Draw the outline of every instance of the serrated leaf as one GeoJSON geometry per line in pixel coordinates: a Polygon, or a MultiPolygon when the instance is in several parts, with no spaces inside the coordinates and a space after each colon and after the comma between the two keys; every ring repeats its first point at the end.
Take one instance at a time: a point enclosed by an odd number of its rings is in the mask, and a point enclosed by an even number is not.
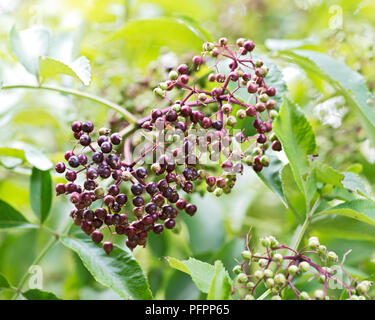
{"type": "Polygon", "coordinates": [[[0,290],[3,289],[10,288],[10,285],[8,281],[3,274],[0,274],[0,290]]]}
{"type": "Polygon", "coordinates": [[[51,176],[49,171],[43,171],[33,167],[31,176],[30,181],[30,203],[33,210],[35,214],[42,224],[46,220],[49,214],[51,208],[52,202],[52,181],[51,176]]]}
{"type": "Polygon", "coordinates": [[[375,226],[375,202],[365,199],[358,199],[349,201],[330,208],[324,211],[317,214],[317,216],[320,216],[329,214],[346,216],[356,220],[370,224],[375,226]]]}
{"type": "Polygon", "coordinates": [[[31,289],[21,294],[28,300],[61,300],[61,299],[57,297],[54,293],[40,290],[38,289],[31,289]]]}
{"type": "Polygon", "coordinates": [[[38,77],[39,75],[39,57],[47,54],[50,38],[50,33],[48,29],[44,27],[36,26],[30,28],[19,32],[13,26],[10,32],[10,38],[11,48],[13,53],[17,58],[21,64],[25,67],[27,71],[34,75],[38,77]]]}
{"type": "Polygon", "coordinates": [[[30,224],[22,214],[10,205],[4,201],[0,199],[0,229],[17,228],[26,228],[35,227],[34,225],[30,224]]]}
{"type": "Polygon", "coordinates": [[[364,128],[373,145],[375,146],[375,111],[373,104],[372,96],[366,85],[365,79],[358,73],[351,69],[345,64],[342,62],[338,61],[327,55],[319,52],[308,50],[295,50],[291,52],[285,52],[285,54],[292,57],[294,62],[298,64],[303,68],[308,69],[327,81],[338,89],[345,97],[349,105],[358,116],[361,124],[364,128]]]}
{"type": "Polygon", "coordinates": [[[228,300],[230,297],[232,291],[232,287],[231,280],[226,269],[221,261],[217,260],[214,265],[214,274],[212,278],[207,297],[207,300],[228,300]]]}
{"type": "Polygon", "coordinates": [[[205,262],[200,261],[193,258],[189,258],[189,260],[182,260],[182,261],[168,256],[167,260],[170,266],[175,269],[188,274],[191,276],[193,281],[199,290],[205,293],[208,293],[212,279],[214,275],[214,266],[205,262]]]}
{"type": "Polygon", "coordinates": [[[270,163],[268,167],[264,167],[261,172],[258,172],[257,174],[270,190],[271,190],[279,197],[283,204],[287,207],[287,205],[283,191],[280,173],[283,166],[283,163],[275,156],[271,155],[270,157],[269,155],[270,161],[270,163]]]}
{"type": "Polygon", "coordinates": [[[367,191],[362,181],[358,175],[352,172],[344,172],[344,178],[342,181],[342,186],[347,189],[355,192],[367,197],[367,191]]]}
{"type": "Polygon", "coordinates": [[[40,75],[44,78],[53,77],[59,74],[63,74],[71,76],[81,81],[85,86],[89,85],[91,76],[91,70],[89,61],[85,56],[80,57],[71,63],[65,63],[62,61],[50,57],[44,56],[39,57],[39,61],[40,75]]]}
{"type": "Polygon", "coordinates": [[[315,162],[314,163],[314,170],[316,174],[317,180],[317,181],[335,186],[342,186],[341,182],[344,178],[344,174],[341,173],[327,164],[319,161],[315,162]]]}
{"type": "Polygon", "coordinates": [[[97,281],[103,285],[111,289],[124,299],[138,299],[147,300],[152,299],[152,294],[149,287],[147,279],[138,263],[130,251],[121,248],[115,245],[113,250],[108,256],[104,251],[100,245],[94,244],[92,240],[77,228],[73,228],[73,232],[68,235],[60,237],[60,240],[64,245],[77,253],[85,266],[97,281]]]}
{"type": "Polygon", "coordinates": [[[301,191],[305,193],[304,181],[302,177],[309,172],[309,163],[307,157],[316,153],[316,148],[315,135],[311,126],[300,109],[295,105],[286,97],[284,97],[284,101],[279,113],[279,115],[275,120],[273,125],[274,131],[281,142],[286,155],[290,163],[296,183],[301,191]]]}

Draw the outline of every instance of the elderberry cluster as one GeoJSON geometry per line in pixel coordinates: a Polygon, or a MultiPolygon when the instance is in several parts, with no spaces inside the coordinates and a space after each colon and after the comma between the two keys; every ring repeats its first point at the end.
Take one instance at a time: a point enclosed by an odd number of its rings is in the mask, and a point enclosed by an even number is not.
{"type": "MultiPolygon", "coordinates": [[[[131,249],[146,244],[148,232],[152,231],[158,234],[165,228],[171,229],[175,227],[175,219],[181,210],[192,216],[197,212],[197,206],[180,197],[181,190],[189,195],[202,184],[217,196],[231,192],[236,182],[236,174],[244,172],[244,162],[258,172],[270,164],[265,152],[270,147],[276,151],[281,151],[281,144],[272,131],[272,119],[277,116],[276,101],[270,98],[276,95],[275,88],[267,86],[265,79],[269,71],[261,60],[253,60],[251,53],[255,46],[251,40],[238,39],[235,45],[229,45],[224,37],[216,44],[205,42],[203,54],[192,57],[192,63],[179,65],[176,70],[170,70],[168,80],[159,84],[154,90],[156,96],[164,99],[168,106],[162,109],[154,108],[149,115],[139,120],[137,125],[150,146],[142,148],[129,137],[124,142],[120,133],[111,133],[109,129],[103,128],[96,132],[91,122],[73,122],[72,127],[73,135],[76,140],[73,150],[66,152],[65,156],[68,166],[61,162],[56,165],[56,172],[64,174],[69,183],[56,185],[57,195],[68,194],[75,208],[70,212],[74,222],[98,244],[104,240],[103,229],[107,228],[111,234],[127,235],[126,245],[131,249]],[[211,63],[213,72],[208,75],[204,88],[199,89],[193,74],[199,71],[207,63],[211,63]],[[256,135],[246,136],[244,127],[237,128],[237,120],[250,119],[256,135]],[[237,98],[236,92],[243,88],[248,95],[246,102],[237,98]],[[175,95],[171,95],[172,89],[177,89],[175,95]],[[83,179],[77,177],[82,171],[83,179]],[[120,147],[124,150],[123,155],[119,151],[120,147]]],[[[104,249],[109,254],[113,248],[110,238],[102,244],[104,249]]]]}
{"type": "MultiPolygon", "coordinates": [[[[92,122],[73,122],[72,129],[76,141],[74,149],[65,153],[65,158],[69,166],[62,162],[56,163],[55,170],[59,173],[64,173],[68,183],[60,183],[55,186],[57,195],[65,194],[69,195],[69,200],[75,207],[70,214],[75,224],[80,226],[83,231],[90,236],[95,243],[101,243],[104,237],[102,231],[105,227],[109,229],[110,234],[114,233],[127,236],[126,245],[132,250],[138,245],[145,245],[148,232],[152,231],[159,235],[165,227],[172,230],[175,226],[175,218],[178,214],[178,210],[183,210],[190,216],[194,215],[197,210],[196,206],[179,197],[178,193],[170,183],[175,179],[171,179],[175,166],[168,164],[158,164],[161,171],[167,172],[166,177],[156,182],[144,182],[148,175],[148,170],[141,166],[135,169],[133,164],[128,164],[121,160],[121,156],[116,153],[114,147],[122,143],[121,136],[117,133],[110,134],[109,129],[103,128],[99,130],[98,137],[94,140],[95,131],[92,122]],[[130,199],[133,207],[133,217],[129,217],[129,213],[121,213],[128,202],[130,199]],[[121,192],[120,187],[123,182],[130,182],[130,194],[121,192]],[[77,175],[84,172],[84,179],[82,185],[78,182],[77,175]],[[103,183],[109,179],[113,182],[108,186],[103,183]],[[97,201],[100,203],[99,207],[92,209],[97,201]]],[[[105,241],[102,248],[109,254],[113,248],[113,244],[109,241],[105,241]]]]}
{"type": "Polygon", "coordinates": [[[252,252],[249,247],[249,236],[247,239],[247,249],[241,253],[243,261],[234,267],[233,272],[236,275],[237,289],[242,291],[244,300],[253,300],[262,284],[269,290],[273,300],[280,300],[289,292],[294,295],[297,299],[304,300],[328,300],[331,298],[328,293],[328,289],[341,289],[341,295],[345,294],[348,300],[362,300],[371,299],[368,293],[373,283],[367,280],[359,281],[353,278],[342,267],[346,254],[340,264],[337,254],[332,251],[327,251],[326,246],[320,244],[318,237],[311,237],[308,241],[307,246],[298,251],[281,244],[272,236],[267,236],[260,239],[261,244],[265,248],[265,252],[252,252]],[[322,289],[317,289],[312,292],[300,291],[296,286],[297,278],[304,275],[309,275],[311,280],[315,279],[322,285],[322,289]]]}

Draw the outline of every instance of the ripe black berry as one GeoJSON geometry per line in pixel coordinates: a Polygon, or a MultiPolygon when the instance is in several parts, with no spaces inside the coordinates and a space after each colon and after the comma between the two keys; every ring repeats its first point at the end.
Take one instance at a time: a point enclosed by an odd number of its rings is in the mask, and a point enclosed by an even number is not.
{"type": "Polygon", "coordinates": [[[115,133],[111,135],[110,139],[112,143],[112,144],[117,145],[119,145],[120,144],[122,140],[121,136],[117,133],[115,133]]]}
{"type": "Polygon", "coordinates": [[[176,224],[174,219],[170,218],[169,218],[167,219],[166,219],[164,223],[165,227],[169,229],[173,229],[175,227],[175,223],[176,224]]]}
{"type": "Polygon", "coordinates": [[[79,139],[81,145],[83,146],[87,146],[90,145],[91,141],[91,139],[89,135],[85,134],[84,134],[80,137],[80,141],[79,139]]]}
{"type": "Polygon", "coordinates": [[[153,231],[157,234],[163,233],[162,232],[164,228],[162,224],[155,224],[153,228],[153,231]]]}
{"type": "Polygon", "coordinates": [[[91,121],[87,121],[83,123],[82,124],[82,131],[89,133],[93,131],[94,127],[93,123],[91,121]]]}
{"type": "Polygon", "coordinates": [[[63,173],[64,172],[66,168],[64,163],[62,162],[58,162],[55,167],[56,172],[61,173],[63,173]]]}
{"type": "Polygon", "coordinates": [[[126,194],[118,194],[116,197],[116,202],[117,202],[121,205],[122,205],[126,204],[127,200],[128,199],[126,194]]]}
{"type": "Polygon", "coordinates": [[[107,255],[111,253],[113,249],[113,243],[111,242],[104,242],[102,248],[103,246],[103,248],[107,255]]]}
{"type": "Polygon", "coordinates": [[[190,215],[191,216],[192,216],[196,213],[197,209],[197,208],[194,204],[190,204],[190,203],[186,205],[185,209],[186,213],[190,215]]]}
{"type": "Polygon", "coordinates": [[[82,128],[82,123],[78,121],[76,121],[72,123],[71,127],[73,132],[80,132],[82,128]]]}
{"type": "Polygon", "coordinates": [[[138,177],[142,179],[148,176],[146,175],[148,174],[146,169],[143,167],[139,167],[138,169],[137,167],[136,173],[138,177]]]}
{"type": "Polygon", "coordinates": [[[101,147],[101,151],[104,153],[110,153],[112,150],[112,144],[109,142],[103,142],[100,147],[101,147]]]}
{"type": "Polygon", "coordinates": [[[134,195],[138,195],[142,194],[143,190],[143,188],[141,184],[133,184],[131,187],[131,191],[134,195]]]}

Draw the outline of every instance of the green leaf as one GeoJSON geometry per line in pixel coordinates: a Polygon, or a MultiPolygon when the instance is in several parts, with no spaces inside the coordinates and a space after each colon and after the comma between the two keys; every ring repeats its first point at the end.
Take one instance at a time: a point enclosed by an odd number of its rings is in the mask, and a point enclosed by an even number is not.
{"type": "Polygon", "coordinates": [[[53,77],[59,74],[63,74],[71,76],[81,81],[85,86],[89,85],[91,76],[91,70],[89,61],[86,57],[82,56],[77,59],[71,63],[65,63],[59,60],[50,57],[42,56],[39,57],[39,61],[40,75],[44,78],[53,77]]]}
{"type": "Polygon", "coordinates": [[[291,52],[285,52],[285,54],[292,57],[294,62],[298,64],[303,68],[307,69],[326,80],[335,87],[345,97],[348,104],[356,113],[367,134],[375,147],[375,112],[372,100],[372,96],[366,85],[365,79],[361,75],[350,68],[342,62],[338,61],[327,55],[319,52],[308,50],[295,50],[291,52]]]}
{"type": "Polygon", "coordinates": [[[214,272],[207,296],[207,300],[228,300],[231,294],[232,288],[231,280],[222,262],[217,260],[214,265],[214,272]]]}
{"type": "Polygon", "coordinates": [[[36,26],[30,28],[19,32],[13,26],[10,32],[10,42],[12,51],[19,61],[26,69],[30,73],[38,77],[39,75],[39,56],[46,55],[48,50],[50,39],[50,33],[48,29],[44,27],[36,26]]]}
{"type": "Polygon", "coordinates": [[[307,156],[316,153],[316,148],[315,135],[310,124],[305,117],[302,111],[287,98],[285,97],[278,116],[273,123],[274,131],[281,142],[286,155],[289,160],[294,177],[299,188],[304,194],[305,192],[304,182],[303,178],[309,171],[309,164],[307,156]]]}
{"type": "Polygon", "coordinates": [[[124,28],[115,33],[109,40],[125,40],[124,45],[125,51],[130,62],[134,62],[138,65],[143,66],[147,65],[150,61],[154,60],[159,56],[161,47],[166,47],[170,50],[176,53],[181,53],[192,50],[201,51],[203,42],[201,38],[201,33],[197,30],[185,20],[167,17],[162,18],[146,19],[132,21],[126,24],[124,28]]]}
{"type": "Polygon", "coordinates": [[[344,172],[344,178],[342,181],[342,186],[347,189],[364,196],[368,198],[367,193],[365,186],[362,181],[358,175],[352,172],[344,172]]]}
{"type": "Polygon", "coordinates": [[[193,258],[189,258],[189,260],[183,260],[181,261],[172,257],[168,257],[167,260],[171,267],[185,273],[189,274],[192,278],[193,281],[199,290],[205,293],[208,293],[210,288],[211,282],[214,275],[214,270],[215,272],[214,266],[205,262],[200,261],[193,258]]]}
{"type": "Polygon", "coordinates": [[[42,223],[46,220],[50,211],[52,203],[52,181],[51,176],[49,171],[43,171],[38,169],[34,167],[32,170],[32,174],[30,180],[30,203],[33,210],[36,215],[42,223]]]}
{"type": "Polygon", "coordinates": [[[61,300],[61,299],[57,297],[54,293],[40,290],[38,289],[31,289],[21,294],[28,300],[61,300]]]}
{"type": "Polygon", "coordinates": [[[330,214],[340,215],[349,217],[356,220],[370,224],[375,226],[375,202],[365,199],[358,199],[349,201],[330,208],[324,211],[317,214],[319,216],[330,214]]]}
{"type": "Polygon", "coordinates": [[[140,266],[130,251],[121,248],[115,245],[113,250],[108,256],[104,251],[100,245],[94,244],[90,238],[84,234],[77,228],[74,227],[75,232],[66,236],[62,236],[60,239],[63,244],[77,253],[85,266],[97,281],[103,285],[111,289],[120,296],[125,299],[152,299],[152,295],[146,278],[140,266]]]}
{"type": "Polygon", "coordinates": [[[271,155],[269,155],[270,161],[270,163],[268,167],[264,167],[261,172],[257,173],[261,180],[266,184],[268,188],[274,192],[280,199],[285,206],[287,207],[287,205],[285,197],[283,192],[281,178],[280,173],[283,166],[282,162],[275,156],[271,155]]]}
{"type": "Polygon", "coordinates": [[[288,206],[291,210],[296,216],[298,218],[303,221],[305,215],[306,209],[306,204],[305,197],[301,190],[298,187],[291,168],[291,164],[286,164],[281,170],[281,174],[282,188],[285,199],[288,206]]]}
{"type": "Polygon", "coordinates": [[[314,162],[314,170],[316,175],[317,181],[335,186],[343,187],[341,182],[344,178],[344,174],[333,168],[327,164],[319,161],[315,161],[317,162],[314,162]]]}
{"type": "Polygon", "coordinates": [[[0,290],[3,289],[10,288],[10,285],[8,281],[5,277],[4,275],[0,274],[0,290]]]}
{"type": "Polygon", "coordinates": [[[8,146],[4,147],[0,147],[0,156],[3,156],[13,158],[17,158],[27,162],[33,166],[41,170],[47,170],[51,169],[53,165],[51,161],[41,152],[33,146],[27,144],[23,142],[16,142],[8,146]]]}
{"type": "Polygon", "coordinates": [[[29,223],[24,216],[10,205],[4,201],[0,199],[0,229],[15,228],[26,228],[35,227],[35,226],[29,223]]]}

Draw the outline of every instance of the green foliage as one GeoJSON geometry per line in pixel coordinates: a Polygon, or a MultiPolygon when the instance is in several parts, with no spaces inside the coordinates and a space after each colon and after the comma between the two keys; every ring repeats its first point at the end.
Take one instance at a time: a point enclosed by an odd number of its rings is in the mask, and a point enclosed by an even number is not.
{"type": "Polygon", "coordinates": [[[20,212],[15,209],[10,205],[4,201],[0,199],[0,229],[17,228],[24,228],[33,227],[25,218],[20,212]]]}
{"type": "Polygon", "coordinates": [[[30,203],[33,210],[35,214],[42,223],[46,220],[50,211],[52,203],[52,180],[49,171],[42,171],[34,167],[32,170],[32,174],[30,180],[30,203]]]}
{"type": "Polygon", "coordinates": [[[147,279],[139,265],[130,252],[115,245],[114,250],[108,256],[99,245],[95,245],[88,236],[83,235],[79,232],[73,232],[61,238],[61,242],[67,247],[76,252],[82,260],[85,266],[96,280],[100,283],[110,288],[124,299],[152,299],[152,295],[148,285],[147,279]]]}
{"type": "Polygon", "coordinates": [[[231,281],[227,271],[225,269],[221,261],[216,261],[214,267],[214,272],[207,296],[207,300],[225,300],[229,299],[232,289],[231,281]]]}
{"type": "Polygon", "coordinates": [[[21,294],[28,300],[61,300],[56,295],[51,292],[48,292],[37,289],[31,289],[24,292],[21,294]]]}

